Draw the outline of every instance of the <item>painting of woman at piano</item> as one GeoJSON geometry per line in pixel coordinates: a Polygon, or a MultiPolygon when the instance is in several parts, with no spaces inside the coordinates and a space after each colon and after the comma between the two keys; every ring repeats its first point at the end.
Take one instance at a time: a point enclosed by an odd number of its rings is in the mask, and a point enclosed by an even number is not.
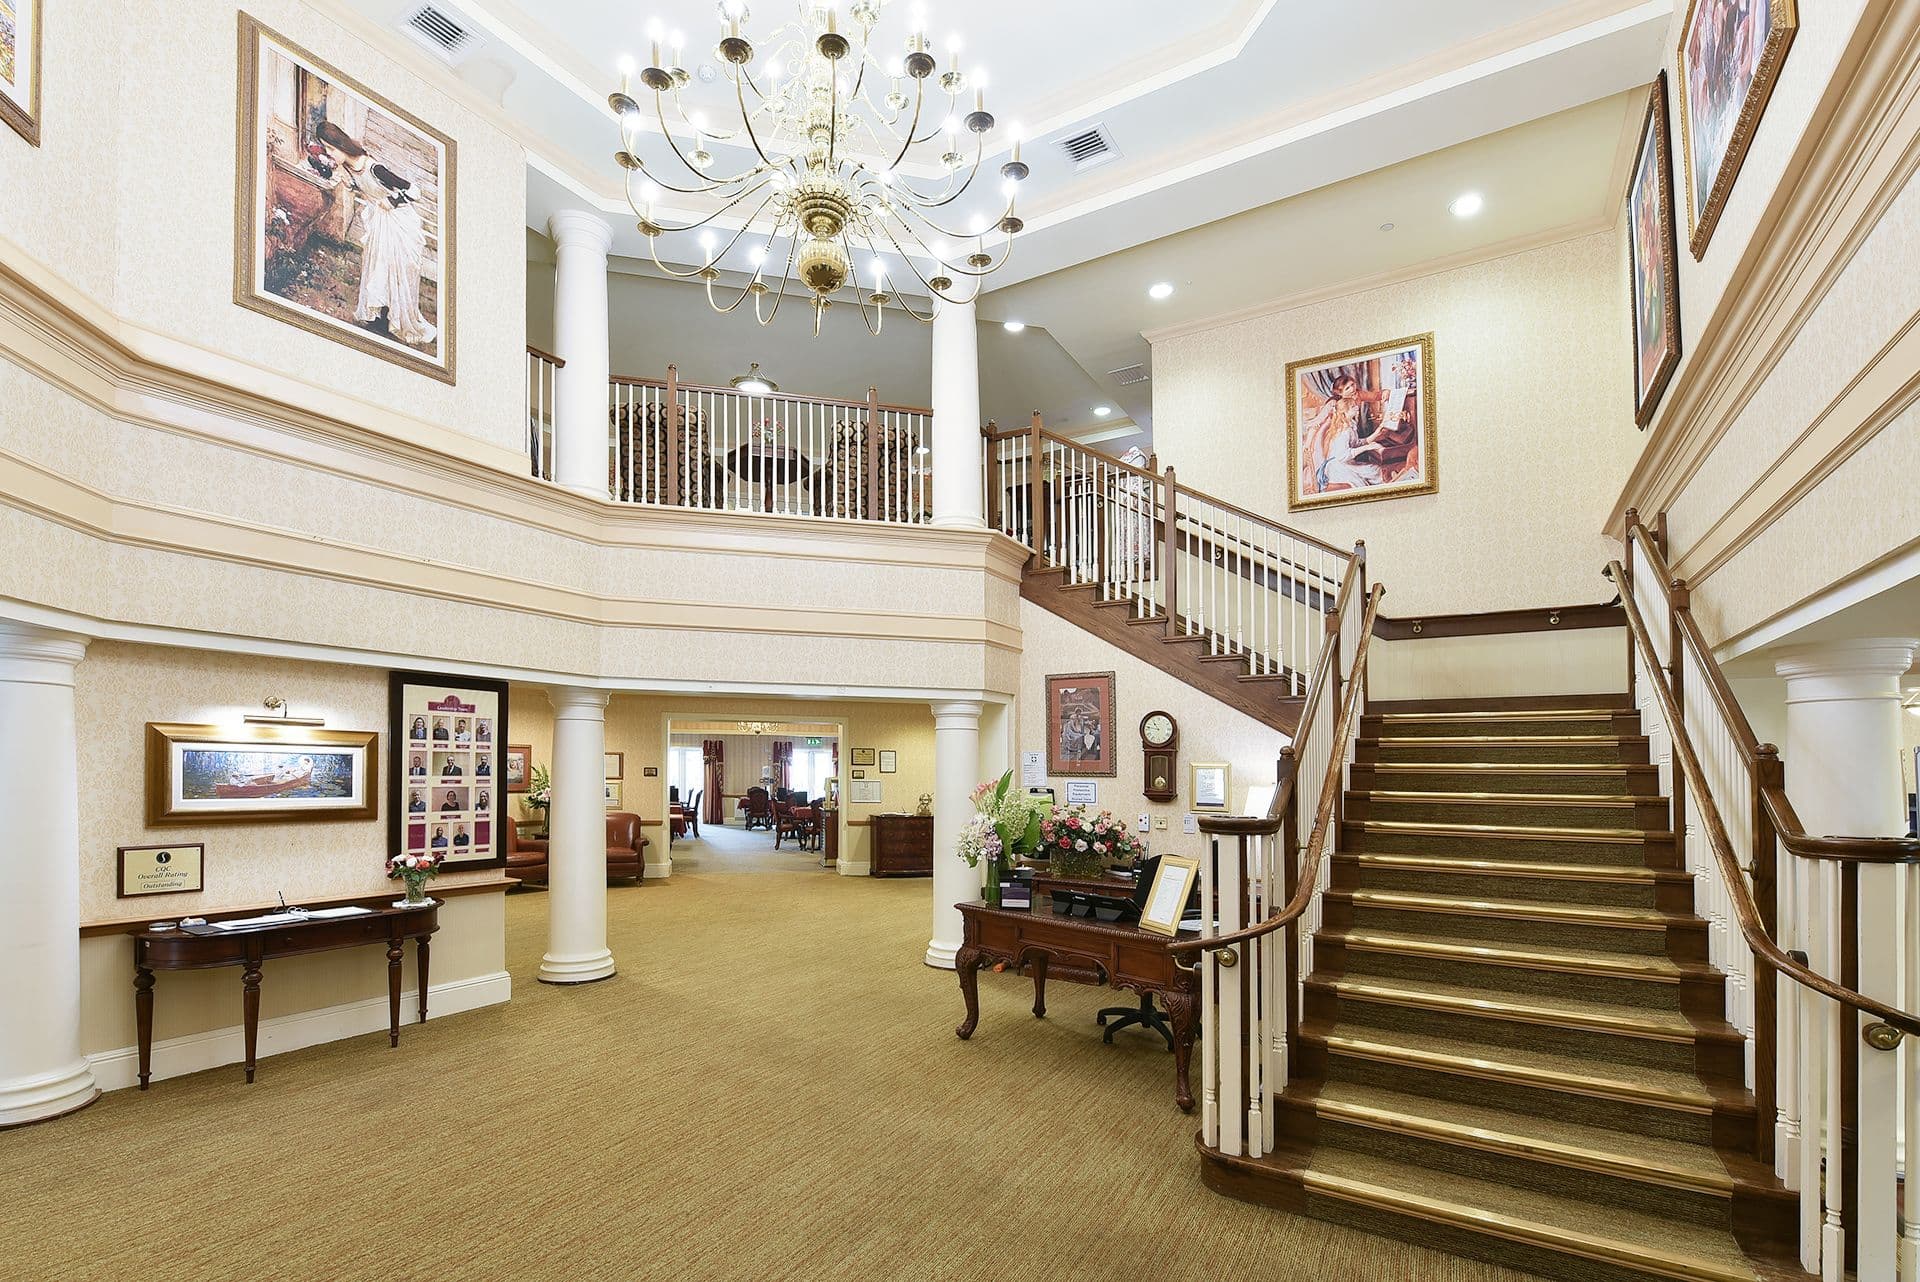
{"type": "Polygon", "coordinates": [[[1288,406],[1289,507],[1293,509],[1433,492],[1437,487],[1435,452],[1433,334],[1424,335],[1291,363],[1287,366],[1288,406]]]}

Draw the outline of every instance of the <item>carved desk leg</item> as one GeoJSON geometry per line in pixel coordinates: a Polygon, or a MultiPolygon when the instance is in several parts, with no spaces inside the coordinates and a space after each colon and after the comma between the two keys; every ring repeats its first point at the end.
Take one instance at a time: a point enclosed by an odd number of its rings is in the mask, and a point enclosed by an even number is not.
{"type": "Polygon", "coordinates": [[[262,973],[260,957],[250,954],[245,961],[243,973],[243,1010],[244,1014],[245,1080],[250,1084],[254,1082],[257,1063],[257,1041],[262,973]]]}
{"type": "Polygon", "coordinates": [[[390,1018],[390,1047],[397,1047],[400,1021],[401,982],[401,965],[404,954],[404,939],[394,936],[387,951],[390,1018]]]}
{"type": "Polygon", "coordinates": [[[152,970],[144,967],[137,967],[134,984],[136,992],[136,1009],[138,1036],[139,1089],[143,1091],[148,1089],[151,1061],[154,974],[152,970]]]}
{"type": "Polygon", "coordinates": [[[1044,1018],[1046,1013],[1045,998],[1045,987],[1047,978],[1048,956],[1044,953],[1034,953],[1030,959],[1030,965],[1033,971],[1035,998],[1032,1010],[1035,1018],[1044,1018]]]}
{"type": "Polygon", "coordinates": [[[956,1035],[963,1040],[970,1038],[978,1023],[979,1011],[977,991],[977,970],[983,960],[981,950],[974,944],[964,944],[955,954],[956,969],[966,1009],[966,1019],[956,1027],[956,1035]]]}
{"type": "Polygon", "coordinates": [[[1176,1072],[1176,1102],[1183,1112],[1191,1112],[1195,1103],[1189,1083],[1189,1061],[1194,1038],[1197,999],[1194,993],[1176,990],[1161,994],[1172,1027],[1176,1072]]]}
{"type": "Polygon", "coordinates": [[[416,946],[418,989],[418,1022],[423,1023],[427,1020],[429,985],[429,961],[430,935],[422,934],[416,938],[416,946]]]}

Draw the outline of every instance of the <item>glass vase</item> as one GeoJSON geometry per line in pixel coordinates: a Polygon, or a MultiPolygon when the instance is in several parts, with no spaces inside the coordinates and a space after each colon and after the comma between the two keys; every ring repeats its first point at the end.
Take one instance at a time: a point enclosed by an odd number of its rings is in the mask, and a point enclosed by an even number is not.
{"type": "Polygon", "coordinates": [[[405,896],[404,904],[408,907],[417,907],[426,905],[429,901],[426,892],[426,879],[422,878],[409,877],[405,879],[405,896]]]}
{"type": "Polygon", "coordinates": [[[1004,862],[997,858],[989,858],[986,862],[986,878],[983,890],[984,901],[989,907],[1001,907],[1001,876],[1004,862]]]}

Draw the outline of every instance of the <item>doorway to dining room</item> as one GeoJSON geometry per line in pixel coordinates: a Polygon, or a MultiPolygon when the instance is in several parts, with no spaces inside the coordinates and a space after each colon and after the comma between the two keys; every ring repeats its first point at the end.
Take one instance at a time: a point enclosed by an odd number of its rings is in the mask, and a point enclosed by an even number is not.
{"type": "Polygon", "coordinates": [[[667,724],[666,770],[669,805],[685,822],[677,823],[673,843],[675,863],[693,870],[726,871],[797,870],[826,868],[841,846],[839,797],[844,726],[838,721],[790,721],[671,718],[667,724]]]}

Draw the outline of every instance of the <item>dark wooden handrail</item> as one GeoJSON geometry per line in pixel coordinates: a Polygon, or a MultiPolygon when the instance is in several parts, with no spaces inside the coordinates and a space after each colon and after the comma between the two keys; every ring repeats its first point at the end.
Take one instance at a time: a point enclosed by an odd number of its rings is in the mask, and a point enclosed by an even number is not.
{"type": "Polygon", "coordinates": [[[565,360],[557,356],[529,344],[525,347],[527,354],[548,362],[557,368],[563,368],[566,364],[565,360]]]}
{"type": "MultiPolygon", "coordinates": [[[[1678,705],[1666,682],[1657,679],[1649,681],[1667,726],[1672,753],[1684,775],[1697,818],[1726,885],[1740,931],[1749,948],[1769,966],[1811,990],[1879,1020],[1907,1034],[1920,1035],[1920,1018],[1822,976],[1780,947],[1768,933],[1694,749],[1678,705]]],[[[1629,633],[1649,672],[1662,672],[1660,659],[1631,591],[1622,591],[1622,600],[1629,633]]],[[[1617,560],[1610,563],[1607,572],[1616,584],[1628,584],[1623,565],[1617,560]]]]}
{"type": "MultiPolygon", "coordinates": [[[[1328,768],[1292,897],[1282,909],[1261,922],[1225,935],[1175,942],[1168,950],[1177,955],[1200,951],[1213,951],[1270,934],[1300,919],[1315,895],[1323,845],[1330,840],[1334,811],[1339,798],[1345,747],[1361,704],[1367,654],[1384,587],[1376,584],[1369,593],[1351,673],[1344,689],[1329,748],[1328,768]]],[[[1271,807],[1265,820],[1201,820],[1202,831],[1271,835],[1278,832],[1283,822],[1271,807]]],[[[1328,646],[1323,653],[1323,664],[1331,657],[1335,647],[1328,646]]],[[[1311,725],[1304,715],[1300,725],[1311,725]]]]}
{"type": "Polygon", "coordinates": [[[1628,515],[1628,531],[1653,570],[1668,607],[1677,622],[1682,640],[1698,662],[1716,705],[1750,774],[1761,781],[1761,797],[1781,843],[1797,857],[1859,863],[1920,863],[1920,839],[1900,837],[1813,836],[1807,833],[1785,789],[1765,781],[1762,761],[1777,759],[1775,746],[1759,742],[1689,608],[1673,599],[1675,587],[1685,585],[1673,575],[1655,537],[1633,512],[1628,515]]]}
{"type": "Polygon", "coordinates": [[[1259,523],[1274,531],[1338,556],[1349,555],[1345,551],[1305,533],[1227,501],[1180,484],[1177,489],[1180,494],[1190,496],[1218,509],[1259,523]]]}

